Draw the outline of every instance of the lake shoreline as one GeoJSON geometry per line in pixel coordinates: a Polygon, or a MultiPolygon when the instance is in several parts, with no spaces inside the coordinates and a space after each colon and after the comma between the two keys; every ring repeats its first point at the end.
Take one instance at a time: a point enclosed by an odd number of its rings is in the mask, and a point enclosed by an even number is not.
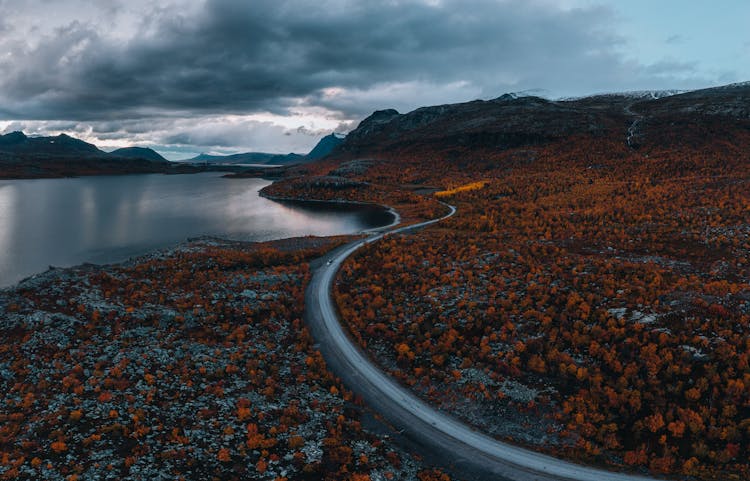
{"type": "MultiPolygon", "coordinates": [[[[21,288],[33,287],[32,285],[49,281],[51,276],[65,277],[67,273],[88,269],[95,270],[104,270],[116,267],[125,267],[135,265],[149,260],[165,258],[197,243],[204,245],[235,245],[240,248],[255,244],[272,243],[287,244],[299,239],[338,237],[339,236],[293,236],[269,240],[249,241],[233,239],[219,235],[204,235],[195,237],[189,237],[172,246],[153,249],[143,253],[130,256],[120,261],[102,263],[90,262],[84,262],[69,266],[59,266],[49,265],[47,270],[35,273],[23,278],[12,284],[5,286],[0,285],[0,293],[21,288]]],[[[398,225],[401,221],[401,217],[395,209],[389,206],[368,202],[340,200],[323,200],[281,197],[268,194],[261,189],[257,194],[261,197],[278,203],[317,207],[321,206],[346,208],[351,207],[360,207],[379,212],[387,213],[392,219],[390,223],[362,230],[362,233],[378,232],[398,225]]],[[[36,180],[34,179],[0,179],[1,180],[36,180]]]]}
{"type": "Polygon", "coordinates": [[[353,452],[366,446],[367,464],[356,455],[342,460],[349,472],[372,470],[394,473],[396,479],[424,479],[433,469],[392,436],[391,427],[367,407],[360,405],[326,366],[303,321],[304,288],[310,277],[309,263],[356,236],[307,237],[261,242],[228,241],[221,239],[198,239],[114,265],[88,265],[47,271],[0,293],[0,328],[5,335],[1,346],[0,383],[8,411],[0,416],[8,433],[6,459],[22,460],[13,466],[23,478],[65,479],[73,470],[87,480],[115,473],[118,479],[140,476],[154,479],[182,474],[188,479],[256,478],[259,464],[274,476],[331,478],[339,471],[339,463],[331,464],[321,446],[336,452],[353,452]],[[196,463],[186,463],[174,443],[194,459],[196,463]],[[29,460],[45,458],[57,461],[48,465],[29,460]]]}
{"type": "Polygon", "coordinates": [[[310,235],[324,237],[331,235],[360,233],[389,226],[398,220],[398,213],[378,205],[360,203],[296,201],[292,199],[273,199],[258,192],[273,182],[265,179],[245,182],[226,182],[220,173],[203,173],[203,176],[165,176],[158,174],[122,177],[105,176],[70,179],[21,179],[0,181],[0,226],[5,226],[5,258],[0,257],[0,288],[11,287],[24,280],[44,272],[52,265],[56,269],[84,264],[109,265],[179,245],[194,238],[210,237],[238,241],[269,241],[310,235]],[[36,224],[21,223],[22,218],[37,218],[36,224]],[[23,240],[30,235],[35,237],[30,241],[23,240]],[[56,245],[46,248],[51,241],[56,245]],[[46,222],[45,216],[54,218],[46,222]]]}
{"type": "Polygon", "coordinates": [[[370,202],[343,200],[338,199],[332,200],[307,199],[301,198],[276,196],[265,192],[263,188],[259,193],[259,196],[276,202],[287,203],[305,206],[303,205],[319,206],[323,205],[332,206],[358,206],[367,208],[371,208],[376,211],[384,211],[391,215],[393,220],[389,224],[368,229],[364,232],[374,232],[396,226],[401,223],[401,217],[397,210],[390,206],[370,202]]]}
{"type": "Polygon", "coordinates": [[[105,272],[120,268],[130,268],[151,261],[157,261],[166,259],[183,252],[193,252],[215,247],[240,250],[262,245],[267,245],[287,251],[301,250],[307,245],[318,240],[322,243],[327,239],[344,238],[357,238],[353,233],[348,235],[316,236],[296,236],[269,240],[247,241],[226,238],[219,236],[199,236],[186,239],[172,246],[154,249],[144,253],[130,256],[123,260],[109,263],[100,263],[86,262],[69,266],[58,266],[50,265],[47,270],[33,274],[20,280],[14,284],[6,286],[0,286],[0,303],[3,295],[13,294],[19,290],[33,290],[40,285],[49,283],[55,280],[66,282],[72,279],[75,275],[85,271],[96,272],[105,272]]]}

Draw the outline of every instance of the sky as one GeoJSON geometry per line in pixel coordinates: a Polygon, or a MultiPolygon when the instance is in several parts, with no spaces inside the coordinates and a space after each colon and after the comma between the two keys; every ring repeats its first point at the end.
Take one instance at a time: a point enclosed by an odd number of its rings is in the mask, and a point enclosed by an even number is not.
{"type": "Polygon", "coordinates": [[[635,90],[694,89],[750,80],[750,1],[689,2],[673,0],[314,0],[171,0],[156,2],[152,0],[0,0],[0,134],[20,129],[30,135],[68,134],[92,142],[105,150],[134,145],[152,147],[170,159],[188,158],[201,152],[221,154],[250,151],[307,153],[320,137],[333,131],[347,133],[375,109],[395,108],[404,113],[421,106],[494,98],[508,92],[527,92],[551,98],[635,90]]]}

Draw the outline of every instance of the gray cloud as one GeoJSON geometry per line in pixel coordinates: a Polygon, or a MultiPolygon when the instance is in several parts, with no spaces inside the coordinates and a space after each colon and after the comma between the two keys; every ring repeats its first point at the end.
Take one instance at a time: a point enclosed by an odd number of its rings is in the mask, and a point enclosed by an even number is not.
{"type": "MultiPolygon", "coordinates": [[[[564,10],[550,6],[549,2],[473,0],[446,1],[433,6],[417,1],[372,2],[336,1],[332,2],[211,0],[188,17],[177,7],[151,10],[127,42],[106,34],[91,23],[73,22],[56,29],[32,47],[18,40],[10,58],[3,60],[0,87],[6,117],[98,119],[148,115],[156,111],[190,111],[235,113],[253,111],[287,112],[294,104],[293,98],[321,99],[325,88],[338,87],[363,92],[393,83],[415,82],[438,87],[468,80],[477,95],[499,95],[508,89],[542,87],[565,94],[604,88],[625,77],[639,77],[638,65],[625,63],[613,50],[622,41],[607,28],[613,21],[611,12],[603,8],[564,10]]],[[[327,106],[361,114],[363,109],[328,101],[327,106]]]]}
{"type": "Polygon", "coordinates": [[[264,112],[285,115],[316,109],[317,114],[338,121],[343,129],[376,108],[395,107],[405,111],[421,105],[494,97],[508,91],[542,88],[554,95],[575,95],[606,90],[702,86],[692,65],[672,61],[645,67],[623,55],[624,40],[615,34],[617,19],[611,10],[602,7],[564,8],[552,0],[394,0],[389,2],[273,0],[207,0],[201,3],[179,0],[153,8],[146,0],[99,2],[87,0],[9,2],[0,0],[0,11],[9,13],[0,25],[16,25],[0,39],[0,119],[74,120],[103,140],[119,135],[176,145],[191,144],[220,146],[245,145],[262,134],[288,138],[289,128],[268,129],[260,123],[243,124],[255,133],[242,135],[227,122],[211,124],[215,116],[264,112]],[[178,119],[209,119],[202,134],[178,119]]]}

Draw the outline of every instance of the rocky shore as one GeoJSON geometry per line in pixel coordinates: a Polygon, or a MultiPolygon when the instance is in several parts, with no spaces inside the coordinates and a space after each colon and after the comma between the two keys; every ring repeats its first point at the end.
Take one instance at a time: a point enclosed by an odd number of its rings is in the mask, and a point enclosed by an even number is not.
{"type": "Polygon", "coordinates": [[[329,373],[302,320],[304,288],[309,278],[308,262],[347,239],[310,237],[251,244],[204,238],[116,265],[50,270],[0,292],[0,462],[0,479],[94,480],[99,479],[339,479],[367,480],[406,479],[434,480],[446,478],[390,442],[385,428],[329,373]]]}

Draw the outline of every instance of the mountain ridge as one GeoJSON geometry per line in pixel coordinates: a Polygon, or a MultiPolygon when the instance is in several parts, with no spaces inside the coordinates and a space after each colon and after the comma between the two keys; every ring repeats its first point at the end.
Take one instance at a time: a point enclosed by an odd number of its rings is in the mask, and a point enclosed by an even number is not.
{"type": "MultiPolygon", "coordinates": [[[[658,136],[666,131],[668,139],[678,135],[679,126],[687,126],[692,135],[697,134],[697,124],[708,125],[727,123],[743,131],[750,123],[750,83],[746,82],[662,96],[610,94],[563,100],[550,100],[533,96],[519,96],[506,94],[495,99],[422,107],[403,114],[391,109],[378,110],[363,120],[332,153],[333,158],[347,158],[410,155],[417,156],[427,153],[449,157],[469,152],[486,153],[550,143],[580,136],[615,136],[625,141],[633,124],[637,120],[639,144],[647,141],[656,146],[662,139],[658,136]]],[[[719,135],[731,135],[730,129],[719,135]]]]}
{"type": "Polygon", "coordinates": [[[343,142],[345,136],[340,136],[334,132],[322,138],[310,152],[305,156],[309,160],[316,160],[324,158],[328,155],[339,145],[343,142]]]}
{"type": "Polygon", "coordinates": [[[120,148],[110,152],[110,155],[119,157],[138,158],[159,162],[168,162],[161,154],[150,148],[138,147],[126,147],[124,148],[120,148]]]}
{"type": "Polygon", "coordinates": [[[291,153],[287,154],[277,154],[258,152],[248,152],[228,155],[214,155],[202,153],[194,157],[180,162],[201,163],[214,163],[237,164],[284,164],[293,163],[305,157],[300,154],[291,153]]]}
{"type": "Polygon", "coordinates": [[[64,156],[76,156],[107,155],[107,153],[99,149],[94,145],[68,135],[63,133],[56,136],[48,136],[32,137],[28,136],[22,132],[17,131],[4,135],[0,135],[0,152],[7,154],[29,155],[42,154],[64,156]]]}
{"type": "Polygon", "coordinates": [[[299,163],[306,163],[322,159],[328,155],[338,146],[342,143],[344,139],[334,132],[321,138],[311,151],[307,154],[299,154],[295,153],[283,154],[276,154],[260,152],[249,152],[226,155],[213,155],[202,153],[192,158],[184,160],[181,162],[200,163],[248,164],[273,165],[287,165],[299,163]]]}
{"type": "Polygon", "coordinates": [[[65,134],[54,136],[28,136],[22,132],[17,131],[0,136],[0,178],[30,178],[65,177],[83,175],[92,175],[142,173],[155,173],[166,172],[170,167],[169,162],[151,149],[139,148],[126,148],[110,153],[100,150],[97,146],[65,134]]]}

